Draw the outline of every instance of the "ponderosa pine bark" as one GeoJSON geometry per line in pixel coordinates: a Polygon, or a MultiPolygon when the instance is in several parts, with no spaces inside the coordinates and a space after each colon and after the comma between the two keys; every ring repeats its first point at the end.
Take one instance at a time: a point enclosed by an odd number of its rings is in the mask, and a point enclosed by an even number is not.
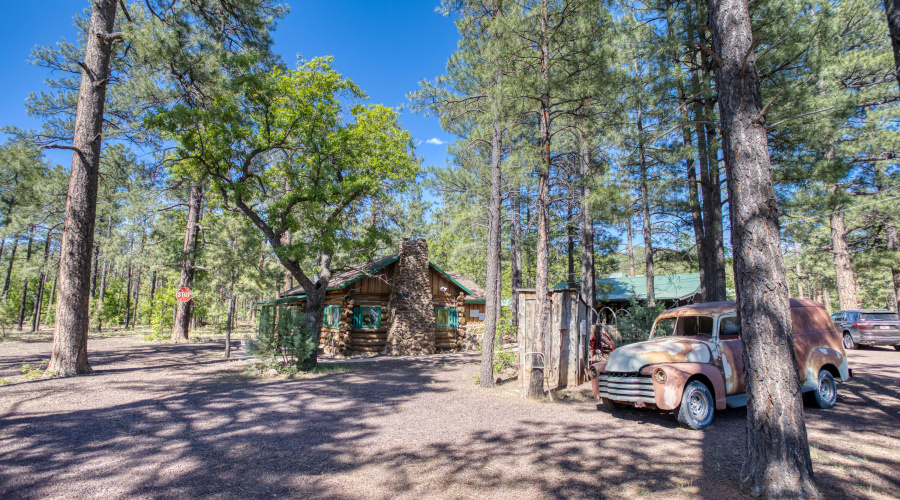
{"type": "Polygon", "coordinates": [[[579,168],[581,187],[581,294],[592,310],[587,321],[592,324],[600,319],[593,313],[593,309],[596,305],[594,247],[594,239],[593,218],[589,203],[591,192],[590,182],[591,170],[591,158],[589,142],[584,133],[579,131],[578,135],[579,147],[579,168]]]}
{"type": "Polygon", "coordinates": [[[519,296],[517,292],[522,286],[522,260],[521,237],[521,203],[520,190],[517,188],[510,192],[511,219],[510,242],[510,268],[511,288],[512,292],[511,303],[511,322],[513,326],[518,327],[519,296]]]}
{"type": "MultiPolygon", "coordinates": [[[[29,278],[27,276],[23,280],[22,290],[21,294],[17,320],[17,328],[20,332],[23,328],[26,303],[29,278]]],[[[32,251],[33,235],[33,230],[30,235],[27,247],[25,263],[27,265],[30,261],[32,251]]]]}
{"type": "Polygon", "coordinates": [[[8,293],[11,277],[12,268],[14,262],[18,244],[19,235],[15,235],[13,238],[13,245],[10,256],[9,260],[6,274],[3,286],[2,292],[0,292],[0,297],[5,297],[8,293]]]}
{"type": "MultiPolygon", "coordinates": [[[[190,188],[190,193],[188,206],[189,210],[187,219],[178,289],[192,286],[195,273],[195,263],[198,240],[200,215],[203,192],[200,183],[192,182],[190,188]]],[[[185,302],[178,301],[175,319],[171,341],[176,342],[188,341],[192,315],[192,300],[185,302]]]]}
{"type": "Polygon", "coordinates": [[[814,480],[794,352],[787,284],[781,250],[777,203],[771,169],[759,79],[754,52],[748,0],[708,0],[709,22],[716,62],[715,77],[721,118],[722,140],[729,192],[737,301],[742,331],[743,358],[747,393],[747,455],[741,471],[741,490],[752,497],[779,498],[820,498],[814,480]]]}
{"type": "Polygon", "coordinates": [[[640,186],[643,230],[643,234],[645,249],[645,273],[647,293],[647,305],[651,308],[655,307],[656,303],[655,296],[655,279],[654,256],[652,244],[652,231],[650,217],[650,208],[648,184],[648,169],[646,161],[646,153],[643,135],[642,106],[639,101],[637,111],[637,123],[639,147],[640,186]]]}
{"type": "Polygon", "coordinates": [[[886,0],[884,2],[895,63],[895,73],[898,86],[900,86],[900,0],[886,0]]]}
{"type": "MultiPolygon", "coordinates": [[[[488,210],[488,242],[487,255],[485,325],[482,337],[482,343],[480,373],[480,383],[481,387],[489,388],[495,385],[493,368],[494,344],[499,313],[500,280],[501,222],[501,179],[502,137],[503,131],[499,116],[500,110],[499,97],[494,97],[495,102],[492,102],[493,114],[491,138],[490,190],[488,210]]],[[[495,85],[500,86],[500,72],[496,71],[494,78],[495,85]]]]}
{"type": "Polygon", "coordinates": [[[49,259],[49,253],[51,236],[51,232],[48,231],[45,242],[43,262],[42,263],[40,276],[38,282],[38,289],[35,298],[31,328],[31,332],[36,332],[39,330],[43,301],[43,297],[47,276],[47,263],[49,259]]]}
{"type": "Polygon", "coordinates": [[[634,250],[633,241],[632,218],[631,214],[629,214],[626,223],[627,245],[627,250],[629,265],[629,276],[634,277],[636,272],[635,265],[634,250]]]}
{"type": "MultiPolygon", "coordinates": [[[[842,206],[838,206],[830,215],[830,227],[837,288],[841,309],[858,309],[858,300],[856,290],[856,281],[851,264],[849,250],[846,240],[846,232],[845,218],[842,206]]],[[[838,186],[833,186],[831,190],[832,194],[836,192],[838,186]]]]}
{"type": "Polygon", "coordinates": [[[86,50],[81,77],[73,139],[73,155],[66,207],[65,223],[61,241],[59,280],[53,350],[48,370],[64,377],[92,373],[87,356],[87,340],[89,325],[90,274],[94,235],[104,110],[107,86],[110,80],[110,62],[113,44],[122,34],[112,32],[118,3],[114,0],[93,0],[86,42],[86,50]]]}
{"type": "MultiPolygon", "coordinates": [[[[550,74],[549,7],[546,1],[541,2],[539,57],[540,61],[540,78],[541,90],[539,100],[539,143],[541,158],[541,165],[537,172],[538,184],[537,208],[538,212],[538,226],[535,279],[536,297],[534,337],[527,348],[529,352],[544,353],[545,360],[547,327],[549,310],[548,303],[549,281],[549,182],[551,142],[550,123],[551,102],[549,92],[550,74]]],[[[540,367],[537,356],[531,355],[527,361],[530,368],[530,379],[527,394],[529,398],[541,398],[544,391],[544,368],[540,367]]]]}

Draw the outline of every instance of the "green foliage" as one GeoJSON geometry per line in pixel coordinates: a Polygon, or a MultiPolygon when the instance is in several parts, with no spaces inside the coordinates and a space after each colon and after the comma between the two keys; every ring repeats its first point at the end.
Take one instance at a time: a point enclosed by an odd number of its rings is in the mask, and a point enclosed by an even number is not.
{"type": "Polygon", "coordinates": [[[662,304],[658,304],[654,307],[649,307],[644,303],[639,302],[632,297],[628,311],[617,311],[617,328],[620,335],[620,339],[615,339],[617,347],[637,342],[648,340],[650,335],[653,324],[658,316],[666,309],[662,304]]]}
{"type": "Polygon", "coordinates": [[[271,363],[276,363],[280,370],[292,369],[302,371],[308,371],[316,366],[317,332],[312,332],[307,326],[305,320],[305,314],[300,310],[283,307],[266,306],[261,309],[259,315],[259,326],[256,339],[247,339],[248,346],[247,352],[261,360],[271,363]]]}
{"type": "MultiPolygon", "coordinates": [[[[46,370],[49,364],[49,360],[45,359],[40,361],[37,365],[28,364],[22,365],[20,369],[23,374],[22,377],[27,380],[35,380],[42,377],[46,374],[46,370]]],[[[52,373],[47,375],[53,376],[52,373]]]]}

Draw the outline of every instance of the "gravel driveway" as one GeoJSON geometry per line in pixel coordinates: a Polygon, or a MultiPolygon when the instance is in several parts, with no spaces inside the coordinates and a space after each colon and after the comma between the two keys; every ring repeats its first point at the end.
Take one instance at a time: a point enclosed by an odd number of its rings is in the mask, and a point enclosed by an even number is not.
{"type": "MultiPolygon", "coordinates": [[[[589,400],[546,403],[519,400],[513,384],[487,391],[472,383],[478,368],[476,354],[457,354],[353,364],[352,370],[296,379],[256,379],[242,375],[244,361],[223,361],[218,344],[154,344],[127,337],[90,340],[91,362],[96,375],[78,378],[20,381],[19,366],[48,357],[49,343],[0,343],[0,377],[12,380],[0,388],[0,498],[638,498],[739,498],[737,487],[743,451],[745,412],[741,409],[718,412],[713,426],[701,433],[678,428],[670,414],[630,410],[613,416],[589,400]]],[[[900,351],[875,348],[850,353],[855,379],[839,387],[839,405],[831,411],[806,411],[816,475],[824,493],[831,498],[899,498],[900,490],[900,351]]]]}

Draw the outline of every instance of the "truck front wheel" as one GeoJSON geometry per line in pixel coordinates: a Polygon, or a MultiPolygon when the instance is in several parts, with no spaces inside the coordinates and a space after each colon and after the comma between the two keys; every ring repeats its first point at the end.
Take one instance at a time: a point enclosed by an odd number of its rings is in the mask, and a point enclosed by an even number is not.
{"type": "Polygon", "coordinates": [[[837,397],[836,384],[832,374],[823,368],[819,373],[817,390],[812,391],[812,402],[814,406],[823,409],[829,409],[835,406],[837,397]]]}
{"type": "Polygon", "coordinates": [[[700,430],[709,426],[713,418],[714,408],[714,401],[712,395],[706,385],[697,379],[687,384],[683,392],[681,404],[676,412],[676,418],[679,423],[685,427],[695,430],[700,430]]]}

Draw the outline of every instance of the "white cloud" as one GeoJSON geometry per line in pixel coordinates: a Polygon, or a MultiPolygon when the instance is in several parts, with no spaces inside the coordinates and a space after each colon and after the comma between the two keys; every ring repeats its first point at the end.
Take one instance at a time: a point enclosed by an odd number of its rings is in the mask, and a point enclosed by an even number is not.
{"type": "Polygon", "coordinates": [[[422,140],[418,140],[416,143],[417,145],[421,145],[423,142],[422,140]]]}
{"type": "Polygon", "coordinates": [[[439,145],[446,144],[446,142],[439,139],[435,137],[425,141],[429,144],[435,145],[439,145]]]}

